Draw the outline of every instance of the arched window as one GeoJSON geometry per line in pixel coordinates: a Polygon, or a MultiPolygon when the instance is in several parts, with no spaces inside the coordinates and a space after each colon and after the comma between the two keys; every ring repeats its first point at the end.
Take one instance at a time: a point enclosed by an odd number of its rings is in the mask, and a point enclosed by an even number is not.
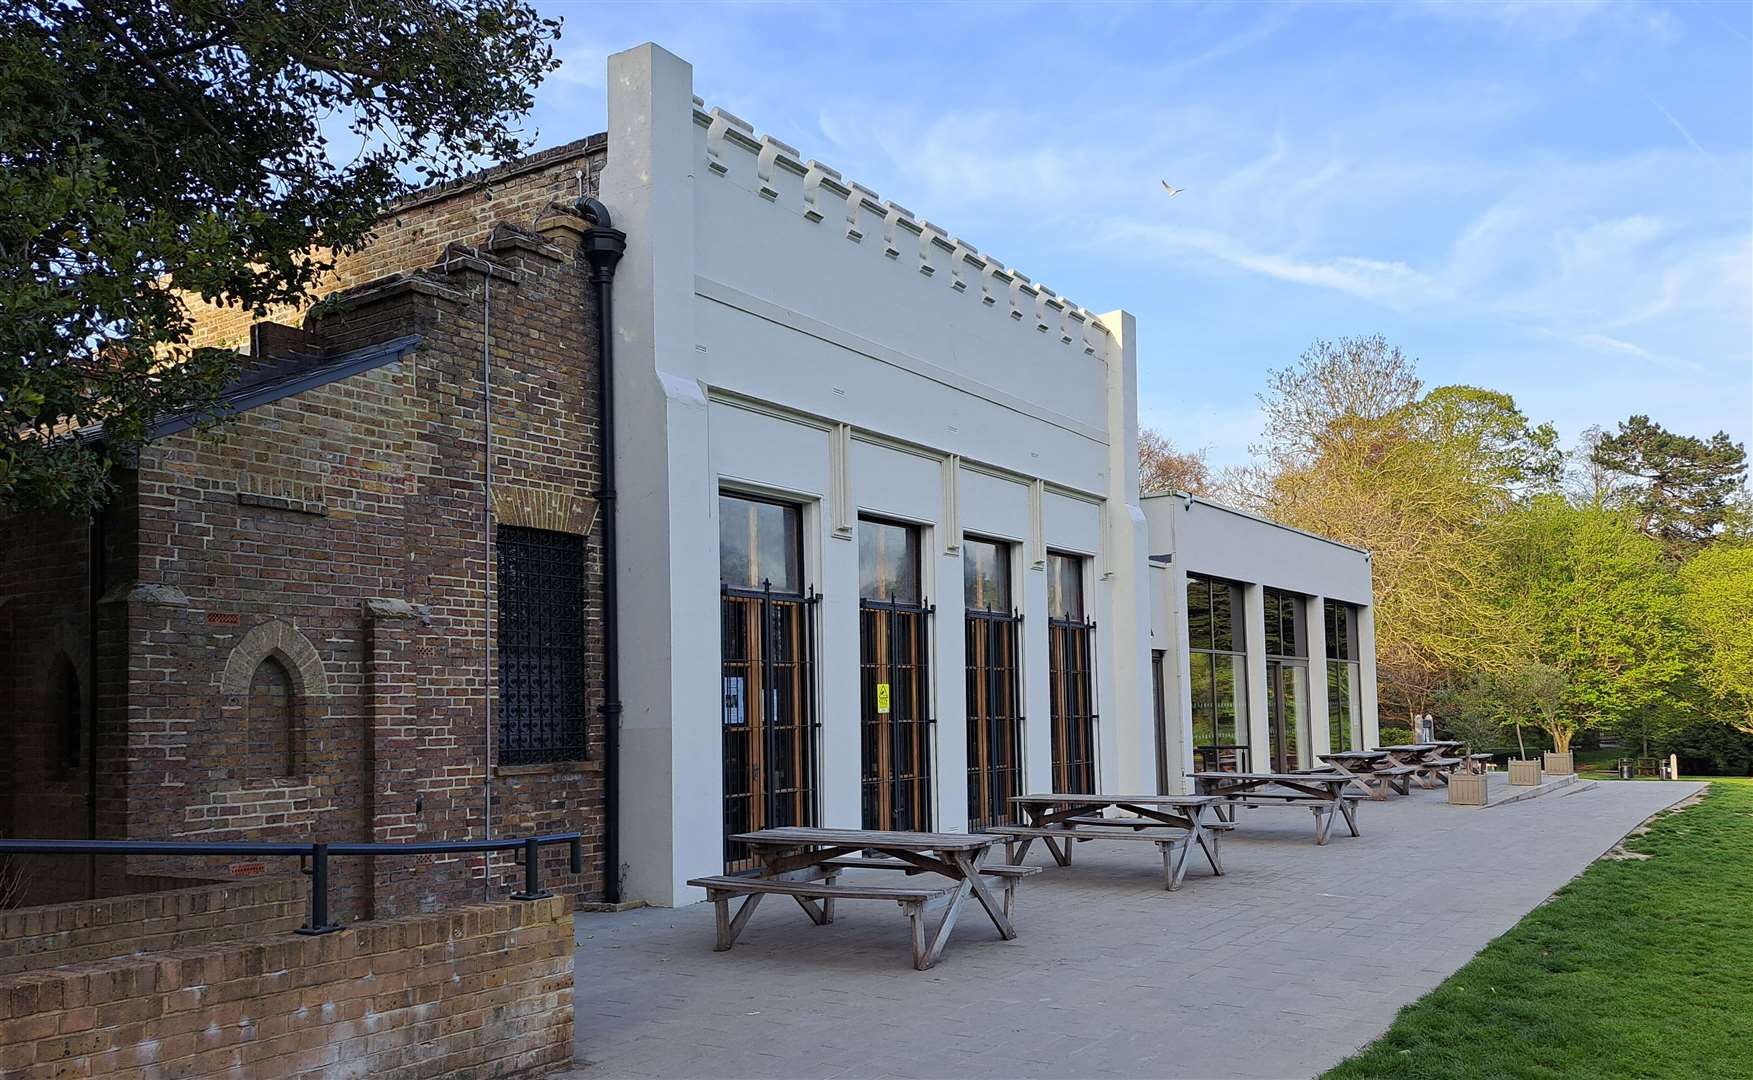
{"type": "Polygon", "coordinates": [[[78,671],[63,652],[56,656],[50,676],[49,687],[51,708],[49,714],[55,726],[51,750],[53,766],[62,776],[77,773],[82,763],[86,718],[78,671]]]}
{"type": "Polygon", "coordinates": [[[296,703],[293,680],[285,665],[276,656],[268,656],[258,664],[251,679],[246,711],[245,779],[261,780],[293,775],[294,740],[296,703]]]}

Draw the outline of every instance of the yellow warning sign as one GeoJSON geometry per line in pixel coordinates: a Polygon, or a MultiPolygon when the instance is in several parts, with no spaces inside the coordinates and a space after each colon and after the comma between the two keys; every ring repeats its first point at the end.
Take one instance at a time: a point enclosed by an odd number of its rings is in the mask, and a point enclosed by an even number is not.
{"type": "Polygon", "coordinates": [[[878,683],[876,687],[877,707],[877,714],[882,715],[890,714],[891,709],[891,686],[887,683],[878,683]]]}

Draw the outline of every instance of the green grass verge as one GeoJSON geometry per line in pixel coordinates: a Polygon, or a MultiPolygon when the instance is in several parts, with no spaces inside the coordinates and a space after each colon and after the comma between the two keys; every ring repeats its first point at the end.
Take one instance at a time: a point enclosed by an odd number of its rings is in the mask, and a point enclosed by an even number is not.
{"type": "Polygon", "coordinates": [[[1425,997],[1401,1010],[1387,1034],[1324,1075],[1323,1080],[1493,1078],[1753,1078],[1753,780],[1722,780],[1694,807],[1656,819],[1647,834],[1626,841],[1627,850],[1650,855],[1646,861],[1599,861],[1425,997]]]}

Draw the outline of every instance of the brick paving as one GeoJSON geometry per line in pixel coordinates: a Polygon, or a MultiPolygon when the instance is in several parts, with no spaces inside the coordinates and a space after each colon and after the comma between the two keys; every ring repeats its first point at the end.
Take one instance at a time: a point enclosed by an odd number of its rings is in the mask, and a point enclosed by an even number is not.
{"type": "Polygon", "coordinates": [[[833,925],[815,928],[785,897],[768,897],[732,951],[714,954],[711,905],[577,916],[577,1067],[566,1077],[1184,1077],[1303,1078],[1319,1073],[1383,1032],[1401,1006],[1423,995],[1649,816],[1698,790],[1696,783],[1605,783],[1592,789],[1488,809],[1449,807],[1439,790],[1360,807],[1360,839],[1337,827],[1328,847],[1313,846],[1311,816],[1301,808],[1242,811],[1241,826],[1224,841],[1225,878],[1194,869],[1182,891],[1160,889],[1161,862],[1152,844],[1079,844],[1072,868],[1057,868],[1037,846],[1029,861],[1049,868],[1021,883],[1015,916],[1020,938],[1002,943],[978,907],[967,908],[939,966],[923,974],[910,969],[906,919],[888,902],[842,902],[833,925]]]}

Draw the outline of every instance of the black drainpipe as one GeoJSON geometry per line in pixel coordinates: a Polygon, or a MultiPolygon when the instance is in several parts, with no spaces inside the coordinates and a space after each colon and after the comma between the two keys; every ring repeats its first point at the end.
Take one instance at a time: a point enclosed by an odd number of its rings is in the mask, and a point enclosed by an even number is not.
{"type": "Polygon", "coordinates": [[[616,533],[616,477],[613,379],[612,288],[615,269],[627,246],[625,233],[613,228],[611,216],[605,205],[591,196],[580,196],[574,208],[592,224],[583,235],[581,250],[590,267],[590,280],[595,289],[596,327],[599,361],[598,398],[602,483],[598,497],[601,516],[603,576],[602,597],[604,632],[603,674],[605,731],[604,792],[604,900],[612,905],[621,901],[618,821],[620,728],[622,705],[619,692],[616,533]]]}

